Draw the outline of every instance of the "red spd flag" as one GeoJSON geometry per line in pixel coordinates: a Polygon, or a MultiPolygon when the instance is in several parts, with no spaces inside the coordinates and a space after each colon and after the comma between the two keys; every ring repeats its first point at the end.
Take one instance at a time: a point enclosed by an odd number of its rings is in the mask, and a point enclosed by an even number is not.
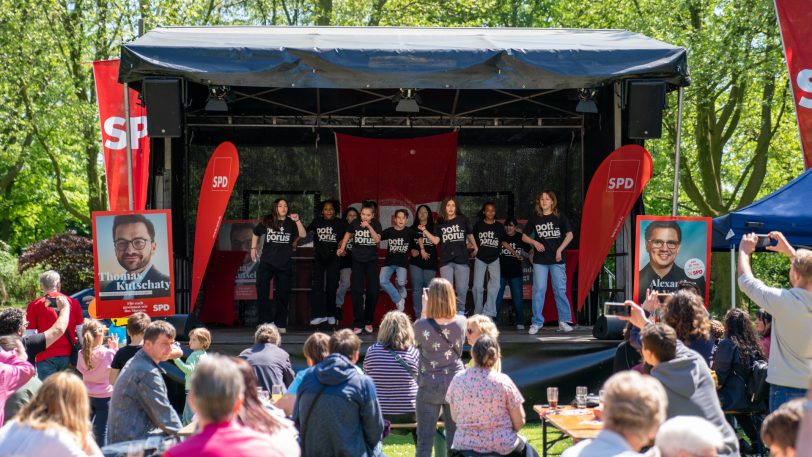
{"type": "Polygon", "coordinates": [[[406,208],[409,212],[409,223],[414,220],[415,210],[420,204],[427,204],[435,213],[442,198],[455,194],[456,182],[457,132],[407,139],[370,139],[341,134],[336,134],[339,174],[340,199],[343,207],[354,206],[360,210],[360,203],[365,199],[375,199],[379,206],[377,217],[384,228],[391,226],[391,218],[397,208],[406,208]]]}
{"type": "Polygon", "coordinates": [[[191,310],[193,310],[212,251],[218,236],[221,223],[234,186],[239,174],[239,157],[235,146],[230,142],[223,142],[216,148],[209,161],[202,181],[197,213],[196,223],[191,295],[191,310]]]}
{"type": "MultiPolygon", "coordinates": [[[[93,65],[101,127],[102,143],[110,211],[129,210],[128,181],[126,149],[127,139],[124,110],[124,86],[117,81],[119,70],[119,60],[94,61],[93,65]]],[[[147,135],[147,125],[146,110],[138,101],[138,93],[130,89],[130,139],[132,151],[133,185],[134,210],[145,210],[149,169],[149,139],[147,135]]]]}
{"type": "Polygon", "coordinates": [[[589,291],[602,266],[607,255],[619,231],[652,175],[652,160],[647,150],[638,145],[626,145],[612,152],[602,163],[592,178],[585,199],[581,224],[579,252],[578,309],[582,308],[589,291]]]}
{"type": "Polygon", "coordinates": [[[806,170],[812,166],[812,6],[808,0],[775,0],[776,7],[789,73],[789,77],[796,106],[797,118],[806,170]]]}

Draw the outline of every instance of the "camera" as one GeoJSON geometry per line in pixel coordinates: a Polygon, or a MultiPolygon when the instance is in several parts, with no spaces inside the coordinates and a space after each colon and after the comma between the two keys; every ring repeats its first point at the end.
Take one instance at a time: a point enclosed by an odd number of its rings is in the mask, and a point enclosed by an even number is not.
{"type": "Polygon", "coordinates": [[[631,314],[631,306],[624,303],[616,302],[604,302],[604,315],[609,316],[618,316],[629,317],[631,314]]]}
{"type": "Polygon", "coordinates": [[[56,309],[58,308],[57,303],[57,297],[53,296],[46,296],[45,298],[47,302],[47,306],[50,308],[56,309]]]}

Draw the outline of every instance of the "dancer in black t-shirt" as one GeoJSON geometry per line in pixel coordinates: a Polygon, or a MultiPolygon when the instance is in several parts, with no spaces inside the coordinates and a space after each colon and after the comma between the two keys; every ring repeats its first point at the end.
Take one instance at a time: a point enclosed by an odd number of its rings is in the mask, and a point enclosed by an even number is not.
{"type": "Polygon", "coordinates": [[[353,245],[353,253],[351,283],[351,287],[354,315],[354,333],[359,334],[363,331],[369,333],[373,332],[374,311],[377,304],[379,291],[378,262],[377,252],[382,230],[380,222],[374,218],[376,205],[374,201],[367,200],[363,202],[359,218],[349,225],[337,253],[342,257],[346,252],[346,246],[351,240],[353,245]],[[366,293],[363,292],[366,280],[366,293]]]}
{"type": "Polygon", "coordinates": [[[474,264],[474,277],[472,290],[475,314],[483,314],[495,320],[497,316],[496,303],[500,280],[500,270],[499,253],[502,248],[502,242],[505,234],[504,227],[501,223],[495,220],[496,208],[494,202],[486,202],[482,207],[479,213],[479,219],[473,226],[473,237],[477,246],[477,252],[474,264]],[[485,277],[486,271],[489,276],[486,299],[483,307],[483,293],[485,289],[485,277]]]}
{"type": "Polygon", "coordinates": [[[315,218],[307,228],[308,232],[313,232],[314,248],[313,287],[313,297],[311,305],[311,325],[318,325],[326,322],[330,325],[336,325],[336,291],[338,286],[340,262],[337,252],[339,241],[343,238],[346,226],[343,220],[335,215],[339,204],[333,200],[327,200],[321,203],[321,217],[315,218]]]}
{"type": "Polygon", "coordinates": [[[535,214],[531,216],[526,225],[522,240],[533,246],[533,291],[532,308],[533,312],[529,334],[536,334],[543,325],[544,319],[542,314],[547,286],[548,272],[552,277],[552,284],[558,313],[559,331],[564,332],[572,331],[572,319],[571,306],[566,294],[566,270],[563,251],[573,239],[572,229],[566,216],[558,210],[556,194],[550,190],[544,190],[538,194],[535,203],[535,214]]]}
{"type": "Polygon", "coordinates": [[[457,302],[457,314],[464,314],[469,281],[470,269],[468,247],[472,249],[471,257],[477,254],[477,247],[473,237],[469,221],[459,210],[456,199],[452,197],[447,197],[441,202],[438,221],[431,234],[424,226],[418,226],[419,230],[436,245],[440,243],[440,276],[451,282],[455,289],[457,302]]]}
{"type": "Polygon", "coordinates": [[[437,267],[437,248],[427,236],[422,233],[419,227],[423,225],[430,234],[434,229],[434,222],[431,209],[426,205],[419,205],[416,211],[416,216],[412,228],[414,235],[412,243],[409,270],[410,279],[413,289],[413,306],[415,314],[415,319],[421,318],[422,310],[422,288],[428,288],[431,281],[436,275],[437,267]]]}
{"type": "Polygon", "coordinates": [[[381,241],[387,241],[387,252],[383,267],[380,271],[380,285],[395,304],[398,311],[404,310],[407,293],[406,289],[407,279],[407,270],[409,262],[409,250],[414,234],[411,228],[405,225],[408,218],[408,212],[402,208],[395,211],[393,221],[395,225],[383,231],[381,241]],[[393,274],[396,276],[397,288],[392,285],[391,278],[393,274]]]}
{"type": "MultiPolygon", "coordinates": [[[[345,254],[339,257],[339,281],[335,299],[336,307],[336,318],[340,319],[341,312],[345,299],[347,293],[350,289],[351,285],[352,249],[352,242],[350,239],[345,248],[345,254]]],[[[354,207],[349,207],[345,210],[344,217],[344,221],[345,233],[350,224],[359,217],[359,211],[354,207]]]]}
{"type": "Polygon", "coordinates": [[[288,311],[292,281],[292,245],[295,237],[305,238],[306,234],[305,228],[300,220],[298,214],[291,214],[288,218],[288,204],[286,200],[280,198],[275,200],[272,205],[272,213],[263,216],[259,224],[254,227],[251,254],[252,261],[256,262],[259,255],[260,263],[257,270],[256,288],[257,292],[257,304],[260,318],[264,323],[273,321],[281,333],[285,331],[287,325],[288,311]],[[270,281],[275,277],[275,288],[273,305],[269,299],[270,289],[270,281]],[[258,244],[261,236],[264,240],[261,257],[258,253],[258,244]]]}
{"type": "Polygon", "coordinates": [[[505,235],[499,257],[501,278],[496,302],[497,316],[501,314],[504,293],[506,286],[510,287],[511,298],[515,312],[517,330],[525,330],[523,291],[523,260],[527,255],[528,245],[522,241],[522,233],[517,230],[518,226],[516,219],[507,219],[504,224],[505,230],[505,235]]]}

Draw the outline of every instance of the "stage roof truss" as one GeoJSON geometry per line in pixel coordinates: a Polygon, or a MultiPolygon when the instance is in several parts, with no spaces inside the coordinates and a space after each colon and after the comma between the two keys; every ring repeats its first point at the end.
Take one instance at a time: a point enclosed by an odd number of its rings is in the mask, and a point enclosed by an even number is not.
{"type": "Polygon", "coordinates": [[[509,117],[474,117],[460,116],[456,117],[436,116],[273,116],[241,116],[219,115],[221,116],[189,117],[187,126],[194,128],[335,128],[382,128],[405,129],[414,128],[437,129],[525,129],[582,129],[583,125],[583,116],[545,118],[509,117]]]}

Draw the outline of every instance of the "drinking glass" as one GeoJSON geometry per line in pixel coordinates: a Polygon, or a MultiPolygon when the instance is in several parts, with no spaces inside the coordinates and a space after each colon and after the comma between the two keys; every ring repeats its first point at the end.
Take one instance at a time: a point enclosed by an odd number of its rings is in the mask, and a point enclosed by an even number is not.
{"type": "Polygon", "coordinates": [[[599,401],[602,405],[604,403],[604,399],[605,391],[604,389],[600,389],[598,395],[599,393],[599,401]]]}
{"type": "Polygon", "coordinates": [[[547,398],[551,409],[555,410],[558,406],[558,402],[559,392],[557,387],[547,387],[547,398]]]}
{"type": "Polygon", "coordinates": [[[275,403],[282,398],[283,394],[283,386],[281,385],[272,385],[271,400],[275,403]]]}
{"type": "Polygon", "coordinates": [[[576,404],[577,408],[585,408],[587,404],[587,400],[588,388],[585,386],[576,386],[576,404]]]}

